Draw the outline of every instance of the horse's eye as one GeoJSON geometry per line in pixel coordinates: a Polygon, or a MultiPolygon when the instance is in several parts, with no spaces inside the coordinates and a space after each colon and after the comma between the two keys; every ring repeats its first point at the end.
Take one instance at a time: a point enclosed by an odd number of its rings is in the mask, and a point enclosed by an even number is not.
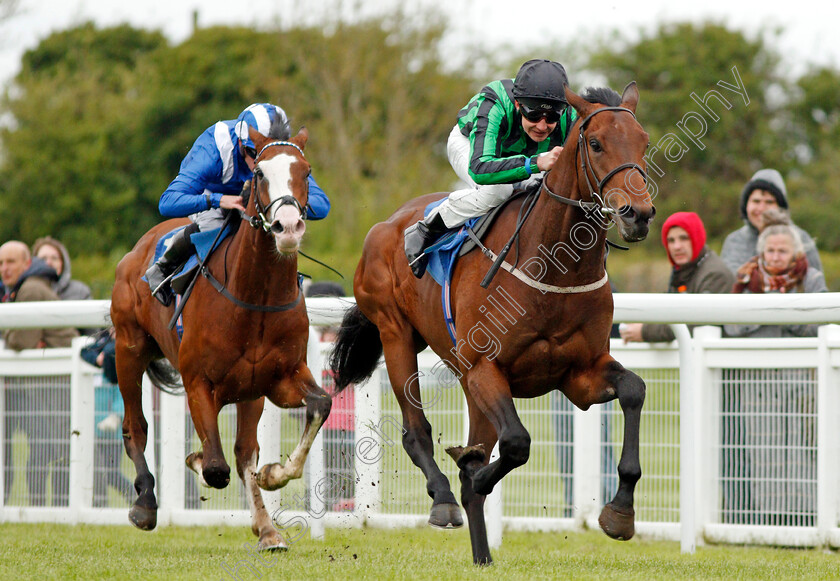
{"type": "Polygon", "coordinates": [[[256,177],[260,179],[264,178],[264,175],[262,171],[259,167],[257,167],[254,169],[254,173],[256,177]]]}
{"type": "Polygon", "coordinates": [[[594,138],[591,138],[589,142],[590,147],[593,151],[598,152],[602,151],[602,147],[598,140],[594,138]]]}

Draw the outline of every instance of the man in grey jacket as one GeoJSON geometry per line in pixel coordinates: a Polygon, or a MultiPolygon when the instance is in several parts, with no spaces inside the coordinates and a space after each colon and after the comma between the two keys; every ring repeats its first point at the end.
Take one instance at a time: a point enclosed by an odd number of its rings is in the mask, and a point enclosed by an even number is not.
{"type": "MultiPolygon", "coordinates": [[[[724,242],[720,257],[734,274],[743,265],[758,254],[756,247],[761,226],[761,216],[770,206],[788,210],[788,201],[785,183],[780,173],[774,169],[761,169],[753,175],[742,191],[739,204],[740,214],[746,225],[728,235],[724,242]]],[[[823,270],[815,242],[807,232],[794,225],[798,233],[810,266],[820,271],[823,270]]]]}

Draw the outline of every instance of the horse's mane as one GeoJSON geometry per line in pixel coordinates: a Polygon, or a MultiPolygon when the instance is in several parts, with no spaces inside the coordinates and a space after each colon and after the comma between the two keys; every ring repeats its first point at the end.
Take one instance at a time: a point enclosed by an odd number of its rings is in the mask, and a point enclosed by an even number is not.
{"type": "MultiPolygon", "coordinates": [[[[580,96],[589,103],[597,103],[613,107],[620,106],[621,102],[621,97],[615,90],[605,87],[586,87],[580,96]]],[[[571,140],[572,133],[570,131],[566,138],[566,144],[571,140]]]]}
{"type": "Polygon", "coordinates": [[[291,136],[291,130],[289,122],[287,118],[277,115],[272,122],[267,137],[279,140],[288,140],[291,136]]]}
{"type": "Polygon", "coordinates": [[[597,88],[591,87],[587,87],[582,94],[582,98],[591,103],[597,103],[609,106],[619,106],[621,103],[621,97],[617,92],[612,89],[604,87],[597,88]]]}

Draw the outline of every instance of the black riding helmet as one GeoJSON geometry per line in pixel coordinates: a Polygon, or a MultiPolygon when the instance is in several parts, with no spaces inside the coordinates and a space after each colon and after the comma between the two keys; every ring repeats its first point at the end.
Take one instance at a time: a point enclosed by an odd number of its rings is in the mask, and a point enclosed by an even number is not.
{"type": "Polygon", "coordinates": [[[569,83],[564,66],[556,62],[544,59],[533,59],[524,63],[519,70],[514,80],[513,93],[516,100],[530,109],[553,109],[559,113],[568,105],[563,88],[569,83]]]}

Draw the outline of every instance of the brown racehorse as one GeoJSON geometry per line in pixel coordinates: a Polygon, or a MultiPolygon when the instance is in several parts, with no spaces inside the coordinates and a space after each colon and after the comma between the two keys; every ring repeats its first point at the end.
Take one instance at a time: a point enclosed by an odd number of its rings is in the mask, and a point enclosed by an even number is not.
{"type": "Polygon", "coordinates": [[[536,198],[513,201],[504,209],[484,241],[489,249],[500,249],[508,241],[526,204],[534,203],[517,241],[519,269],[509,264],[499,271],[485,290],[480,284],[491,263],[480,251],[461,257],[452,276],[452,310],[457,331],[455,347],[446,330],[438,285],[428,274],[418,281],[411,273],[403,249],[403,231],[422,217],[424,207],[444,194],[432,194],[410,201],[369,232],[353,284],[357,306],[347,312],[330,362],[340,388],[371,375],[383,350],[389,378],[403,414],[405,450],[426,476],[428,493],[433,500],[429,524],[442,527],[461,526],[462,520],[448,481],[434,461],[431,426],[424,415],[420,396],[416,354],[428,344],[448,365],[462,383],[470,414],[468,446],[448,450],[460,468],[463,504],[468,517],[474,562],[491,563],[483,513],[484,498],[504,475],[529,460],[530,437],[518,416],[512,399],[538,397],[558,388],[581,410],[618,398],[625,417],[624,445],[618,469],[620,484],[615,498],[603,509],[599,523],[612,538],[628,539],[634,535],[633,492],[641,473],[639,458],[639,421],[645,394],[644,381],[613,359],[608,350],[614,303],[605,270],[607,229],[615,225],[625,241],[644,240],[655,212],[646,181],[644,153],[650,139],[634,116],[640,93],[632,82],[621,97],[609,89],[590,89],[585,100],[567,88],[566,95],[579,117],[561,154],[536,198]],[[489,454],[498,440],[500,457],[489,464],[489,454]]]}
{"type": "Polygon", "coordinates": [[[260,489],[274,490],[301,476],[303,465],[314,438],[330,411],[331,399],[317,384],[306,363],[309,322],[298,280],[297,252],[305,227],[303,217],[308,198],[307,178],[310,168],[302,153],[309,134],[303,129],[289,141],[278,141],[250,131],[258,153],[245,216],[251,222],[241,224],[235,235],[226,238],[205,263],[210,276],[225,287],[217,291],[206,276],[199,277],[183,310],[183,340],[167,327],[175,306],[163,307],[150,293],[148,284],[141,279],[153,256],[158,239],[186,220],[170,220],[152,228],[118,264],[110,314],[116,329],[116,359],[120,390],[125,402],[123,433],[127,455],[133,460],[137,473],[135,487],[139,496],[129,511],[129,520],[144,531],[156,527],[157,511],[153,477],[146,463],[147,424],[141,405],[141,379],[147,368],[152,379],[163,377],[160,358],[165,357],[180,372],[195,427],[203,449],[188,456],[187,463],[210,486],[221,489],[229,484],[230,470],[222,451],[217,417],[222,407],[235,402],[237,409],[235,452],[237,472],[244,483],[252,517],[252,527],[262,549],[286,549],[284,538],[275,530],[262,500],[260,489]],[[301,440],[285,466],[270,463],[257,471],[258,454],[257,427],[266,397],[279,407],[306,407],[306,423],[301,440]]]}

